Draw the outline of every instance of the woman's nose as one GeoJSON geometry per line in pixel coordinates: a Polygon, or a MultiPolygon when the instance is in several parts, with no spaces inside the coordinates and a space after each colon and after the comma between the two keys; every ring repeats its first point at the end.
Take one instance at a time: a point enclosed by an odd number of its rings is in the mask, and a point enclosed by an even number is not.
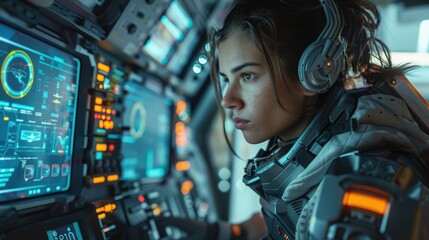
{"type": "Polygon", "coordinates": [[[224,95],[223,96],[221,103],[222,107],[228,109],[239,109],[243,107],[244,105],[244,103],[239,93],[235,87],[231,85],[229,85],[224,95]]]}

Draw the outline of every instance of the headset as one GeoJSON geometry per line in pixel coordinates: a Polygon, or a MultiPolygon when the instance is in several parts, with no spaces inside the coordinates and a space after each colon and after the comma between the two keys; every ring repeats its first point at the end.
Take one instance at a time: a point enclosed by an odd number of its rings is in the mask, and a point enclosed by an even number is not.
{"type": "Polygon", "coordinates": [[[316,93],[322,93],[328,91],[338,78],[340,73],[344,71],[345,63],[345,52],[347,43],[343,39],[341,35],[344,25],[343,17],[333,0],[319,0],[322,6],[326,17],[326,25],[325,27],[317,39],[306,48],[300,59],[298,67],[298,73],[301,84],[308,91],[316,93]]]}

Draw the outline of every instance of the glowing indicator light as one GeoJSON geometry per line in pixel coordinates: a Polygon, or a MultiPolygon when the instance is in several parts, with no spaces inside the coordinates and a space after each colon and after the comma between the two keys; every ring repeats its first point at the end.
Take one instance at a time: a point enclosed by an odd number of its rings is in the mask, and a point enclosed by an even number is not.
{"type": "Polygon", "coordinates": [[[104,88],[103,84],[99,84],[98,87],[99,89],[103,89],[104,88]]]}
{"type": "Polygon", "coordinates": [[[112,208],[110,204],[107,204],[104,206],[105,212],[112,212],[112,208]]]}
{"type": "Polygon", "coordinates": [[[201,73],[202,69],[202,65],[198,63],[196,63],[194,64],[192,70],[193,68],[194,73],[198,74],[201,73]]]}
{"type": "Polygon", "coordinates": [[[107,177],[107,181],[110,182],[118,181],[119,179],[119,175],[115,174],[114,175],[110,175],[107,177]]]}
{"type": "Polygon", "coordinates": [[[208,62],[208,59],[206,55],[203,54],[199,56],[198,61],[199,63],[204,65],[205,64],[208,62]]]}
{"type": "Polygon", "coordinates": [[[176,135],[182,135],[186,134],[186,128],[184,123],[182,122],[177,122],[175,126],[175,131],[176,135]]]}
{"type": "Polygon", "coordinates": [[[182,183],[181,189],[181,193],[184,195],[188,195],[193,188],[194,187],[194,183],[192,181],[188,180],[182,183]]]}
{"type": "Polygon", "coordinates": [[[97,74],[97,78],[96,76],[97,81],[103,82],[105,78],[104,75],[100,74],[97,74]]]}
{"type": "Polygon", "coordinates": [[[177,171],[186,171],[190,169],[191,165],[189,161],[180,161],[176,163],[176,167],[175,165],[177,171]]]}
{"type": "Polygon", "coordinates": [[[99,70],[107,73],[110,72],[110,66],[107,65],[103,63],[98,63],[98,66],[97,66],[99,70]]]}
{"type": "Polygon", "coordinates": [[[152,211],[153,215],[156,216],[160,215],[162,213],[162,209],[158,206],[157,206],[153,208],[152,211]]]}
{"type": "Polygon", "coordinates": [[[104,183],[105,181],[105,177],[104,176],[100,176],[98,177],[94,177],[93,179],[93,183],[96,184],[104,183]]]}
{"type": "Polygon", "coordinates": [[[102,106],[100,105],[94,105],[94,112],[101,112],[102,110],[102,106]]]}
{"type": "Polygon", "coordinates": [[[111,114],[112,110],[111,109],[107,109],[106,112],[107,114],[111,114]]]}
{"type": "Polygon", "coordinates": [[[115,145],[113,144],[109,144],[109,148],[108,146],[109,151],[114,151],[115,149],[115,145]]]}
{"type": "Polygon", "coordinates": [[[326,65],[329,69],[332,65],[332,62],[330,61],[329,60],[326,64],[326,65]]]}
{"type": "Polygon", "coordinates": [[[176,109],[176,114],[179,115],[186,111],[187,107],[187,105],[185,101],[181,100],[177,102],[176,109]]]}
{"type": "Polygon", "coordinates": [[[2,119],[5,121],[9,121],[9,117],[6,116],[2,119]]]}
{"type": "Polygon", "coordinates": [[[241,234],[241,226],[237,224],[232,224],[234,225],[231,225],[232,234],[235,236],[240,236],[241,234]]]}
{"type": "Polygon", "coordinates": [[[103,99],[99,97],[96,97],[95,100],[95,104],[102,105],[103,101],[103,99]]]}
{"type": "Polygon", "coordinates": [[[104,207],[100,207],[96,209],[96,213],[99,213],[104,212],[104,207]]]}
{"type": "Polygon", "coordinates": [[[104,121],[102,120],[100,120],[98,124],[99,129],[100,128],[104,128],[104,121]]]}
{"type": "Polygon", "coordinates": [[[143,195],[139,195],[138,197],[138,201],[141,203],[145,202],[145,197],[143,195]]]}
{"type": "Polygon", "coordinates": [[[105,152],[107,149],[107,144],[103,144],[99,143],[101,144],[96,144],[96,151],[103,152],[105,152]]]}
{"type": "Polygon", "coordinates": [[[106,214],[104,213],[102,213],[98,215],[98,218],[101,220],[106,218],[106,214]]]}
{"type": "Polygon", "coordinates": [[[211,47],[210,43],[206,43],[205,46],[205,50],[206,52],[210,52],[211,48],[211,47]]]}
{"type": "Polygon", "coordinates": [[[349,190],[345,192],[343,199],[343,205],[347,207],[351,207],[358,208],[376,213],[381,214],[379,215],[384,215],[389,205],[389,203],[387,199],[379,196],[373,195],[375,194],[361,192],[359,191],[349,190]]]}

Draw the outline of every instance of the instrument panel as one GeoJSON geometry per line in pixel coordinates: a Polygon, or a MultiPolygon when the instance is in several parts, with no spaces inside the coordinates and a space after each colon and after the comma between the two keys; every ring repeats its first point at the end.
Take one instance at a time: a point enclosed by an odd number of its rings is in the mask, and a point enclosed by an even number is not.
{"type": "Polygon", "coordinates": [[[1,1],[0,6],[0,49],[1,75],[0,104],[0,239],[175,239],[185,236],[178,230],[158,226],[156,218],[172,216],[203,220],[216,217],[212,196],[206,185],[193,178],[195,173],[201,171],[193,161],[202,161],[191,156],[199,156],[198,149],[192,146],[186,130],[192,116],[187,108],[186,96],[168,82],[172,79],[177,79],[189,72],[187,59],[198,53],[201,45],[196,33],[204,29],[203,16],[192,16],[193,6],[185,1],[131,1],[51,1],[1,1]]]}

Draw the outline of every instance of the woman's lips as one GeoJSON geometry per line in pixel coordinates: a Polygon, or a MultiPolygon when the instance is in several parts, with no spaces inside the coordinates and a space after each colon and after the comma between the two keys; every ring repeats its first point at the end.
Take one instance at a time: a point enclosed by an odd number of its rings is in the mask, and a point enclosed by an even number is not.
{"type": "Polygon", "coordinates": [[[236,117],[234,117],[234,120],[233,118],[235,125],[236,128],[241,130],[242,129],[246,128],[248,124],[250,121],[236,117]]]}

